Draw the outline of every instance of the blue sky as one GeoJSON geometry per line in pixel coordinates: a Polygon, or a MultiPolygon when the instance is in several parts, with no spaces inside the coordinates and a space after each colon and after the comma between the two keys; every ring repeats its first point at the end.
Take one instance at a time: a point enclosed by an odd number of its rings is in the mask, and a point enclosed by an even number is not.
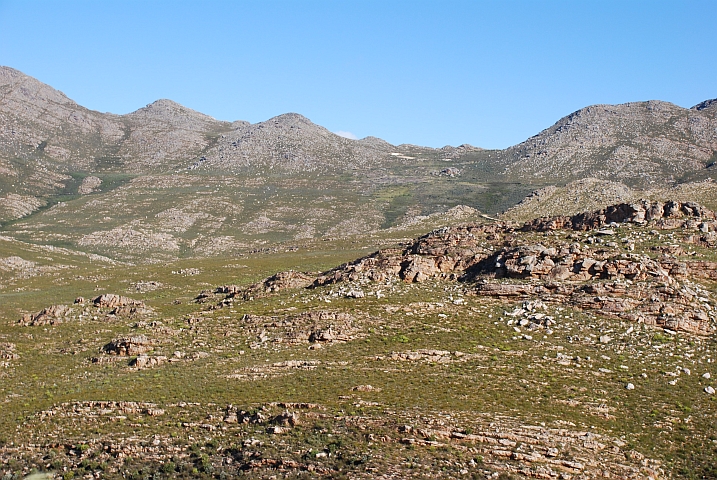
{"type": "Polygon", "coordinates": [[[0,0],[0,62],[46,82],[88,108],[125,114],[160,98],[168,98],[219,119],[258,122],[282,113],[297,112],[333,131],[351,132],[358,137],[375,135],[395,144],[409,143],[436,147],[466,143],[487,148],[502,148],[518,143],[579,108],[593,104],[661,99],[686,107],[717,96],[717,36],[714,31],[717,1],[661,0],[488,1],[294,0],[223,1],[101,0],[0,0]]]}

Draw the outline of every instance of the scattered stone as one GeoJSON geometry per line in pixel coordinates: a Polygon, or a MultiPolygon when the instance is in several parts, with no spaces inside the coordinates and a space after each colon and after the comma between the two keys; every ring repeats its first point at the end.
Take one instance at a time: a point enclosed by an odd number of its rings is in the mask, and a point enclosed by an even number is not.
{"type": "Polygon", "coordinates": [[[256,335],[258,341],[249,347],[258,348],[267,344],[282,344],[321,343],[328,344],[338,342],[348,342],[358,337],[360,330],[358,323],[352,315],[346,313],[324,310],[314,310],[309,312],[281,317],[276,316],[272,317],[253,315],[244,315],[241,320],[244,331],[251,334],[256,335]]]}
{"type": "Polygon", "coordinates": [[[0,342],[0,359],[7,360],[16,360],[20,358],[19,354],[16,353],[16,346],[14,343],[6,342],[0,342]]]}
{"type": "Polygon", "coordinates": [[[711,386],[706,386],[704,390],[707,394],[711,395],[715,394],[715,389],[711,386]]]}

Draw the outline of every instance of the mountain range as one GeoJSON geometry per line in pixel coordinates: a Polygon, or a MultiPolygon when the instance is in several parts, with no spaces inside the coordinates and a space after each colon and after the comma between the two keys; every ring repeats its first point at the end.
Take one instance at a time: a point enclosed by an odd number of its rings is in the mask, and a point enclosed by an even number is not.
{"type": "Polygon", "coordinates": [[[513,208],[532,193],[531,213],[535,213],[535,191],[569,192],[573,181],[601,191],[607,181],[619,191],[644,192],[710,180],[717,161],[717,101],[709,100],[687,109],[662,101],[590,106],[574,112],[526,141],[504,150],[488,150],[466,145],[438,149],[411,145],[394,145],[373,136],[357,140],[343,138],[293,112],[258,123],[220,121],[169,100],[159,100],[130,114],[118,115],[89,110],[51,87],[10,67],[0,67],[0,220],[3,231],[23,240],[64,244],[104,254],[126,248],[134,252],[139,245],[173,255],[255,248],[270,243],[367,233],[408,224],[442,214],[461,204],[494,215],[513,208]]]}

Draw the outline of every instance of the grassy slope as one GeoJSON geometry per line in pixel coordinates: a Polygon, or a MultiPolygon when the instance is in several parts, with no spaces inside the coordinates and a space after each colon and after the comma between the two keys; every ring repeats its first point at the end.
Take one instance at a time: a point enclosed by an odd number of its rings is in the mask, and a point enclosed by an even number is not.
{"type": "MultiPolygon", "coordinates": [[[[117,459],[106,457],[98,441],[130,444],[159,438],[167,444],[196,445],[198,454],[154,463],[141,455],[120,465],[120,471],[171,476],[169,463],[188,476],[221,470],[217,462],[251,438],[262,440],[264,458],[293,458],[328,468],[337,477],[342,470],[360,476],[441,465],[444,476],[454,476],[467,467],[479,476],[503,465],[481,455],[482,467],[467,466],[480,455],[464,451],[454,442],[442,440],[439,448],[386,443],[379,448],[369,439],[383,435],[399,438],[398,425],[436,428],[436,421],[470,432],[490,430],[487,423],[496,421],[508,431],[526,425],[585,430],[618,440],[629,464],[633,450],[661,462],[661,468],[680,476],[710,475],[717,403],[701,390],[709,383],[700,374],[714,371],[714,337],[671,336],[638,325],[628,334],[629,324],[572,310],[549,308],[558,321],[553,334],[524,339],[506,324],[504,312],[519,304],[465,296],[462,287],[453,283],[365,285],[365,292],[381,290],[386,297],[342,298],[336,287],[311,291],[290,291],[211,312],[206,305],[190,301],[201,290],[228,283],[247,284],[281,269],[322,270],[368,252],[350,240],[319,243],[299,253],[275,253],[249,257],[196,259],[136,268],[4,240],[0,242],[0,258],[16,255],[36,263],[36,275],[17,279],[18,272],[0,271],[0,342],[14,342],[19,357],[0,370],[0,432],[10,470],[70,466],[78,472],[104,471],[110,478],[117,459]],[[319,309],[352,313],[361,332],[356,340],[307,351],[307,345],[264,344],[252,350],[256,338],[241,320],[245,314],[284,316],[319,309]],[[78,294],[89,298],[107,291],[145,300],[156,312],[146,318],[107,318],[90,308],[90,317],[45,327],[19,327],[15,322],[21,313],[57,303],[70,303],[78,294]],[[94,366],[89,360],[110,339],[142,333],[158,341],[154,354],[207,352],[210,356],[139,371],[127,368],[127,360],[94,366]],[[227,403],[249,411],[264,406],[269,413],[281,413],[268,402],[314,402],[325,408],[321,416],[301,411],[302,423],[278,444],[263,425],[225,425],[220,421],[227,403]],[[156,417],[131,412],[124,421],[95,416],[78,423],[62,414],[43,421],[37,413],[65,402],[90,400],[154,402],[167,413],[156,417]],[[12,453],[11,442],[45,444],[47,440],[87,447],[81,459],[69,456],[63,447],[43,451],[52,458],[41,461],[31,453],[12,453]],[[391,352],[415,351],[422,348],[465,352],[468,360],[446,362],[392,360],[391,352]],[[271,370],[271,364],[289,360],[318,361],[314,370],[271,370]],[[141,294],[133,285],[136,281],[160,281],[158,289],[141,294]],[[691,368],[692,375],[680,374],[676,386],[667,384],[677,366],[691,368]],[[377,388],[370,392],[353,392],[351,388],[366,383],[377,388]],[[607,345],[594,340],[607,332],[615,339],[607,345]],[[226,378],[259,371],[258,378],[226,378]],[[625,382],[634,382],[636,390],[624,390],[625,382]],[[334,454],[322,459],[313,454],[324,451],[334,454]],[[179,407],[180,402],[199,402],[197,406],[179,407]],[[201,424],[218,425],[218,430],[205,430],[201,424]],[[192,329],[188,318],[202,319],[192,329]],[[568,361],[558,364],[558,352],[568,361]],[[42,264],[56,269],[42,272],[42,264]]],[[[650,254],[650,236],[635,251],[650,254]]],[[[714,261],[714,252],[697,248],[699,256],[714,261]]],[[[568,447],[560,458],[574,459],[568,447]]]]}

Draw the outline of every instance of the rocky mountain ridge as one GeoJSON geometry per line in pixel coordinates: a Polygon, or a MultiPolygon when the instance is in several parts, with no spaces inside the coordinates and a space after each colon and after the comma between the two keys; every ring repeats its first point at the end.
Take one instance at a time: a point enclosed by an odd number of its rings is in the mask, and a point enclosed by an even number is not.
{"type": "Polygon", "coordinates": [[[159,100],[130,114],[120,115],[91,111],[79,105],[60,92],[10,67],[0,67],[0,168],[14,176],[20,175],[23,165],[35,162],[56,173],[89,172],[108,170],[127,173],[156,173],[170,169],[198,167],[229,171],[249,167],[277,169],[293,172],[326,168],[347,171],[360,171],[391,162],[411,160],[408,150],[419,150],[446,157],[474,155],[476,162],[491,165],[505,175],[520,178],[536,177],[554,181],[556,169],[571,180],[588,176],[641,185],[678,181],[693,172],[702,170],[717,157],[717,108],[714,100],[708,100],[690,109],[659,101],[636,102],[619,105],[595,105],[578,110],[526,141],[502,151],[489,152],[466,145],[435,150],[407,145],[397,147],[374,137],[357,140],[344,139],[298,114],[285,114],[256,124],[240,121],[222,122],[168,100],[159,100]]]}
{"type": "Polygon", "coordinates": [[[522,177],[529,176],[553,178],[557,172],[571,180],[587,177],[592,177],[643,186],[678,182],[690,173],[707,169],[717,158],[717,101],[708,100],[688,109],[666,102],[652,100],[645,102],[635,102],[618,105],[595,105],[581,109],[563,118],[547,129],[506,151],[509,161],[505,171],[522,177]]]}
{"type": "Polygon", "coordinates": [[[379,139],[369,138],[362,140],[354,140],[341,137],[318,125],[314,124],[307,118],[297,113],[287,113],[256,124],[242,123],[226,134],[220,136],[215,147],[211,148],[196,165],[210,169],[223,170],[235,170],[249,168],[262,171],[275,169],[290,173],[321,171],[326,169],[340,171],[364,170],[385,163],[390,152],[395,151],[395,147],[379,139]]]}
{"type": "Polygon", "coordinates": [[[168,100],[159,100],[125,116],[90,111],[52,88],[13,69],[0,66],[0,222],[14,222],[10,228],[19,239],[35,242],[58,242],[104,255],[116,255],[116,248],[128,249],[116,258],[161,254],[163,259],[202,252],[248,251],[270,243],[375,232],[446,212],[458,205],[466,205],[493,216],[514,206],[532,191],[542,189],[506,218],[529,218],[563,210],[574,192],[585,190],[583,197],[606,199],[599,205],[638,198],[696,200],[713,207],[708,179],[715,167],[710,160],[717,149],[714,101],[706,101],[688,110],[660,101],[587,107],[567,117],[529,140],[506,150],[492,151],[465,145],[436,149],[411,145],[393,145],[372,136],[359,140],[345,139],[293,112],[254,124],[244,121],[222,122],[168,100]],[[667,188],[682,180],[701,181],[705,188],[689,190],[698,196],[644,192],[644,185],[667,188]],[[592,195],[609,184],[608,195],[592,195]],[[572,179],[571,189],[562,186],[572,179]]]}

